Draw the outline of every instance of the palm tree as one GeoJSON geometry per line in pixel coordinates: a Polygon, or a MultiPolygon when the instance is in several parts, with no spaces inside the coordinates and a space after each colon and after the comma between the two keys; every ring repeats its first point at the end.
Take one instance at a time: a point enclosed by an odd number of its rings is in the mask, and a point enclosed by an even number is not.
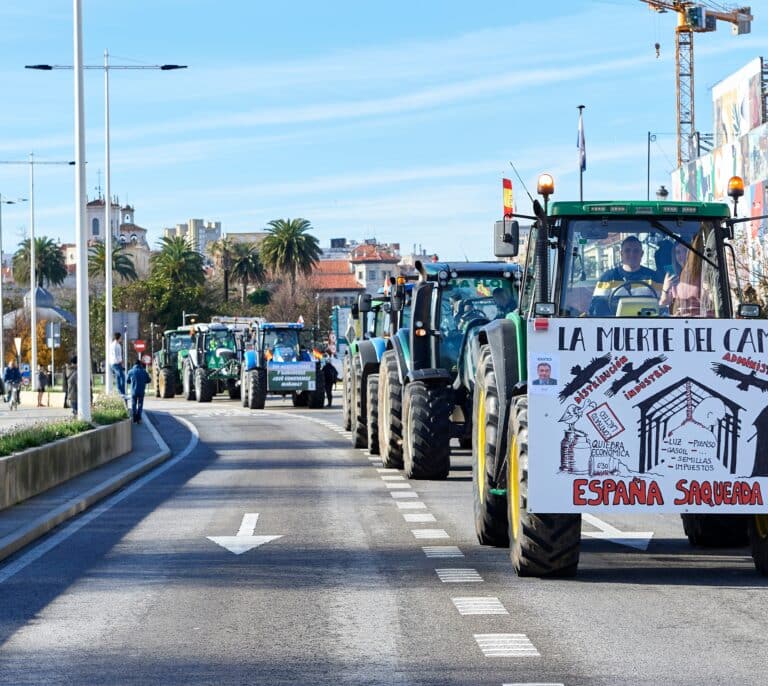
{"type": "Polygon", "coordinates": [[[246,303],[247,291],[248,285],[252,283],[263,283],[265,279],[265,270],[260,257],[259,252],[255,243],[238,243],[234,245],[234,253],[232,265],[232,275],[233,279],[241,284],[241,297],[242,303],[246,303]]]}
{"type": "Polygon", "coordinates": [[[291,288],[291,296],[295,295],[295,286],[297,274],[301,273],[307,275],[311,274],[313,267],[319,262],[321,251],[317,238],[306,232],[312,228],[309,220],[299,219],[280,219],[269,221],[267,230],[269,234],[262,243],[261,257],[264,264],[273,271],[287,274],[290,280],[291,288]]]}
{"type": "MultiPolygon", "coordinates": [[[[134,281],[138,279],[138,275],[136,271],[133,259],[130,255],[126,253],[123,245],[114,245],[112,252],[112,272],[126,281],[134,281]]],[[[89,248],[88,269],[88,274],[91,279],[96,279],[105,278],[106,248],[104,243],[98,242],[89,248]]]]}
{"type": "Polygon", "coordinates": [[[187,239],[181,236],[165,237],[160,240],[160,251],[150,257],[151,277],[171,285],[184,286],[198,286],[204,284],[203,258],[197,251],[193,249],[187,239]]]}
{"type": "Polygon", "coordinates": [[[227,302],[229,293],[229,278],[232,267],[232,262],[235,245],[230,237],[226,236],[211,243],[210,248],[210,252],[216,259],[216,266],[223,269],[224,283],[224,301],[227,302]]]}
{"type": "MultiPolygon", "coordinates": [[[[35,251],[36,287],[43,287],[47,284],[57,286],[62,284],[68,275],[63,254],[54,240],[43,236],[35,239],[35,251]]],[[[19,247],[12,259],[14,280],[18,283],[27,283],[30,278],[30,239],[25,239],[19,243],[19,247]]]]}

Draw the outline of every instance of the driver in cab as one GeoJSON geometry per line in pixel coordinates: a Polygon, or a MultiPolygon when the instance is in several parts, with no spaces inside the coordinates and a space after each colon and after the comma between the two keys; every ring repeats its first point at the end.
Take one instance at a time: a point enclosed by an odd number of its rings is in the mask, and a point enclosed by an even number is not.
{"type": "Polygon", "coordinates": [[[625,284],[627,285],[627,295],[631,294],[628,284],[635,283],[647,284],[648,288],[645,292],[657,292],[655,271],[642,265],[642,260],[644,252],[641,242],[636,236],[630,235],[622,241],[620,250],[621,264],[606,271],[601,275],[596,285],[590,309],[590,316],[611,316],[616,313],[610,311],[609,302],[611,294],[618,288],[625,284]]]}

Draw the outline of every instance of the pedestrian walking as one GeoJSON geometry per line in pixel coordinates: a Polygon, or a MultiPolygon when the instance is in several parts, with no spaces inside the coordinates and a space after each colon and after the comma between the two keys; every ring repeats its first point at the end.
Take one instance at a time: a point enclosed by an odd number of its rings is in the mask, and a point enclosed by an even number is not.
{"type": "Polygon", "coordinates": [[[37,403],[37,407],[43,407],[43,400],[44,394],[48,384],[48,376],[42,366],[39,366],[37,373],[38,397],[37,403]]]}
{"type": "Polygon", "coordinates": [[[123,351],[121,341],[121,333],[115,332],[110,348],[110,363],[116,382],[118,392],[124,399],[126,394],[125,385],[125,371],[123,361],[123,351]]]}
{"type": "Polygon", "coordinates": [[[322,370],[325,393],[327,400],[327,407],[332,407],[332,399],[333,389],[338,379],[338,374],[328,355],[324,356],[324,363],[322,370]]]}
{"type": "Polygon", "coordinates": [[[143,404],[145,395],[146,384],[150,383],[150,377],[140,359],[137,359],[134,365],[129,371],[127,377],[128,382],[131,387],[131,396],[132,400],[131,405],[133,422],[140,424],[142,421],[143,404]]]}
{"type": "Polygon", "coordinates": [[[77,356],[73,356],[70,360],[66,373],[67,395],[68,399],[73,415],[77,416],[78,402],[78,391],[77,368],[77,356]]]}
{"type": "Polygon", "coordinates": [[[22,381],[21,373],[14,359],[13,358],[3,372],[3,381],[5,392],[5,400],[6,402],[10,401],[10,396],[14,386],[19,387],[22,381]]]}

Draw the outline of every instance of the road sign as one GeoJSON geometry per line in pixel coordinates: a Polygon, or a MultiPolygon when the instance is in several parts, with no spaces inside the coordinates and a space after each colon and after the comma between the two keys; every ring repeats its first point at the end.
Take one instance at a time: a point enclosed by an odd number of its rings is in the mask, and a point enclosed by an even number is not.
{"type": "Polygon", "coordinates": [[[61,345],[61,324],[57,322],[48,322],[46,325],[46,332],[47,346],[50,348],[59,348],[61,345]]]}
{"type": "Polygon", "coordinates": [[[15,337],[14,340],[15,346],[17,353],[18,356],[22,355],[21,354],[21,350],[22,338],[20,337],[15,337]]]}
{"type": "Polygon", "coordinates": [[[139,339],[133,341],[133,346],[135,350],[135,351],[140,353],[145,351],[146,347],[146,342],[143,340],[139,339]]]}
{"type": "Polygon", "coordinates": [[[142,356],[142,362],[146,365],[150,364],[152,361],[152,357],[148,354],[146,354],[142,356]]]}

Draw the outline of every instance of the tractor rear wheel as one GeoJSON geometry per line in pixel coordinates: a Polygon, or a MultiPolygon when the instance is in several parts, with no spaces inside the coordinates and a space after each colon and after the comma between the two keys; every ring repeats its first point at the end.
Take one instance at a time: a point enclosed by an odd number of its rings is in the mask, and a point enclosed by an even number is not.
{"type": "Polygon", "coordinates": [[[241,395],[241,389],[234,378],[231,378],[226,380],[228,395],[231,400],[236,400],[240,399],[241,395]]]}
{"type": "Polygon", "coordinates": [[[527,511],[528,468],[528,396],[517,396],[512,399],[510,411],[509,431],[507,439],[507,491],[510,556],[517,576],[556,577],[570,577],[576,574],[579,560],[581,531],[581,514],[534,514],[527,511]]]}
{"type": "Polygon", "coordinates": [[[450,469],[450,420],[451,406],[450,397],[451,389],[445,386],[431,385],[417,381],[406,385],[403,404],[403,427],[404,467],[406,476],[411,479],[446,479],[450,469]]]}
{"type": "Polygon", "coordinates": [[[166,368],[159,369],[159,382],[160,394],[162,398],[173,398],[175,395],[175,377],[172,369],[166,368]]]}
{"type": "Polygon", "coordinates": [[[342,406],[343,425],[344,431],[350,431],[352,424],[352,394],[350,368],[350,358],[347,354],[344,358],[342,368],[343,408],[342,406]]]}
{"type": "Polygon", "coordinates": [[[248,407],[249,387],[249,374],[244,367],[241,370],[240,384],[241,394],[241,403],[243,407],[248,407]]]}
{"type": "Polygon", "coordinates": [[[690,544],[697,547],[714,548],[742,547],[750,544],[750,534],[749,529],[750,519],[749,515],[736,515],[698,514],[687,513],[681,514],[684,530],[690,544]]]}
{"type": "Polygon", "coordinates": [[[306,391],[293,391],[291,396],[292,398],[292,403],[294,407],[307,407],[309,400],[308,395],[306,391]]]}
{"type": "Polygon", "coordinates": [[[768,515],[754,515],[749,518],[749,530],[751,549],[751,553],[756,570],[763,576],[768,576],[768,515]]]}
{"type": "Polygon", "coordinates": [[[379,448],[384,467],[391,468],[403,468],[402,400],[402,388],[399,379],[396,355],[395,350],[388,350],[382,356],[378,378],[379,383],[377,404],[379,409],[378,426],[379,434],[378,438],[379,448]]]}
{"type": "Polygon", "coordinates": [[[509,536],[507,516],[507,495],[492,478],[496,473],[497,461],[505,454],[504,433],[501,423],[503,416],[502,408],[500,408],[497,381],[489,346],[484,345],[481,349],[477,370],[473,401],[473,416],[474,434],[472,464],[475,529],[480,544],[502,547],[509,546],[509,536]]]}
{"type": "Polygon", "coordinates": [[[267,376],[266,369],[258,368],[247,372],[248,382],[247,381],[248,393],[247,406],[251,409],[264,409],[267,392],[267,376]]]}
{"type": "Polygon", "coordinates": [[[194,382],[193,377],[193,370],[188,365],[183,367],[182,371],[183,387],[183,397],[188,401],[193,401],[196,399],[194,382]]]}
{"type": "Polygon", "coordinates": [[[152,373],[152,380],[154,388],[156,398],[162,397],[162,394],[160,382],[160,370],[157,366],[153,366],[152,373]]]}
{"type": "Polygon", "coordinates": [[[195,369],[194,380],[194,385],[197,402],[211,402],[212,398],[212,386],[211,382],[207,377],[206,371],[201,368],[195,369]]]}
{"type": "Polygon", "coordinates": [[[378,455],[380,451],[379,441],[378,410],[378,385],[379,377],[376,373],[368,376],[366,391],[367,393],[367,421],[368,437],[367,435],[369,453],[373,455],[378,455]]]}
{"type": "Polygon", "coordinates": [[[365,418],[362,414],[363,409],[362,396],[362,378],[358,378],[355,372],[354,368],[350,368],[350,375],[352,390],[352,443],[354,448],[366,448],[368,434],[365,418]]]}

